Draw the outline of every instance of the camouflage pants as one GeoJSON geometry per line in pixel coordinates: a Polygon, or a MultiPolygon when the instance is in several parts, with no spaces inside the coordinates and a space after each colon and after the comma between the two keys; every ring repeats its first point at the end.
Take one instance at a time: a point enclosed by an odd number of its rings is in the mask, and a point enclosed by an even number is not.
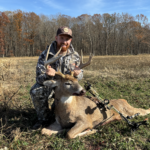
{"type": "Polygon", "coordinates": [[[37,83],[33,85],[30,91],[30,95],[32,99],[32,101],[34,105],[38,118],[38,120],[49,120],[50,118],[50,110],[48,106],[48,100],[50,93],[51,95],[52,89],[49,88],[45,86],[40,85],[40,84],[37,83]]]}

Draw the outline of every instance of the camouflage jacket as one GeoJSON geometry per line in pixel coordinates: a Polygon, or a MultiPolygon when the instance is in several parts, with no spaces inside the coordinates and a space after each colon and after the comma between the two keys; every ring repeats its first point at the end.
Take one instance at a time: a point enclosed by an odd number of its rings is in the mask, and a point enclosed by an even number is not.
{"type": "MultiPolygon", "coordinates": [[[[74,70],[74,65],[79,66],[80,62],[80,58],[79,54],[75,51],[72,45],[70,45],[70,48],[68,50],[66,55],[62,57],[58,60],[52,64],[51,63],[51,67],[55,69],[57,72],[58,70],[58,69],[64,74],[70,74],[70,70],[74,70]]],[[[46,74],[46,69],[44,65],[44,63],[46,59],[48,48],[47,49],[43,51],[39,57],[38,62],[36,68],[36,79],[37,83],[41,84],[42,86],[44,81],[49,80],[54,78],[56,77],[51,77],[46,74]]],[[[55,40],[51,45],[47,60],[53,57],[56,53],[56,44],[57,44],[55,40]]],[[[83,77],[83,69],[80,74],[77,76],[78,80],[81,80],[83,77]]]]}

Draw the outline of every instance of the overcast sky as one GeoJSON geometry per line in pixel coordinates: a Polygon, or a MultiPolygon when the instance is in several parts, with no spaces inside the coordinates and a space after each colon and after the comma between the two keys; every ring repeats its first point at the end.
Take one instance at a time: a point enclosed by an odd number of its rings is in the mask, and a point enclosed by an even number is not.
{"type": "Polygon", "coordinates": [[[96,14],[102,14],[107,13],[111,14],[115,12],[118,13],[127,13],[133,16],[137,16],[135,15],[140,14],[146,15],[149,20],[150,23],[150,0],[72,0],[74,1],[68,0],[0,0],[0,11],[12,11],[20,9],[21,10],[25,12],[33,12],[39,15],[41,14],[48,15],[53,15],[62,14],[67,15],[72,17],[76,17],[85,14],[91,15],[96,14]]]}

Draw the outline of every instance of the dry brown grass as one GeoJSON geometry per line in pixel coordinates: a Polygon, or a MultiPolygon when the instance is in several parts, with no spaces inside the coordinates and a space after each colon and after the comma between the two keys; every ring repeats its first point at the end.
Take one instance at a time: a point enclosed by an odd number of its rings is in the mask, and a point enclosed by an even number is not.
{"type": "MultiPolygon", "coordinates": [[[[98,76],[100,78],[102,78],[131,79],[146,78],[150,76],[150,55],[137,55],[135,56],[95,56],[92,61],[91,65],[87,67],[84,71],[84,79],[93,79],[98,76]]],[[[4,58],[0,59],[0,71],[1,69],[0,76],[0,99],[9,99],[5,97],[9,97],[18,90],[20,86],[27,87],[25,86],[30,86],[30,87],[34,84],[35,80],[35,74],[36,74],[35,70],[38,58],[39,57],[22,57],[18,58],[12,57],[14,58],[4,58]]],[[[83,61],[87,61],[88,57],[89,56],[85,56],[83,61]]]]}
{"type": "MultiPolygon", "coordinates": [[[[86,69],[85,74],[90,74],[89,76],[91,75],[105,77],[110,77],[115,78],[113,77],[126,78],[128,79],[131,78],[148,77],[150,74],[150,55],[139,55],[135,56],[98,56],[94,57],[92,64],[88,67],[86,69]]],[[[86,56],[85,59],[86,60],[87,60],[86,56]]]]}
{"type": "MultiPolygon", "coordinates": [[[[84,70],[84,75],[86,78],[90,78],[98,76],[102,78],[110,77],[111,78],[124,78],[128,79],[132,78],[149,77],[150,75],[150,55],[140,55],[132,56],[128,55],[130,56],[95,56],[92,61],[91,65],[84,70]]],[[[32,85],[35,81],[35,70],[38,57],[12,57],[8,58],[1,58],[0,61],[0,71],[1,69],[0,76],[0,87],[8,88],[12,88],[24,84],[32,85]]],[[[85,56],[83,61],[87,61],[88,57],[89,56],[85,56]]]]}

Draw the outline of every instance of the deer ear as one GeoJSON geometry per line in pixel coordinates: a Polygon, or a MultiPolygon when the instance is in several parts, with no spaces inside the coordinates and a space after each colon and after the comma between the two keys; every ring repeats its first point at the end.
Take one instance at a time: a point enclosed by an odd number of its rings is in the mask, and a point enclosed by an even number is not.
{"type": "Polygon", "coordinates": [[[44,80],[43,85],[47,86],[51,88],[58,86],[58,81],[50,80],[46,81],[45,82],[44,80]]]}

